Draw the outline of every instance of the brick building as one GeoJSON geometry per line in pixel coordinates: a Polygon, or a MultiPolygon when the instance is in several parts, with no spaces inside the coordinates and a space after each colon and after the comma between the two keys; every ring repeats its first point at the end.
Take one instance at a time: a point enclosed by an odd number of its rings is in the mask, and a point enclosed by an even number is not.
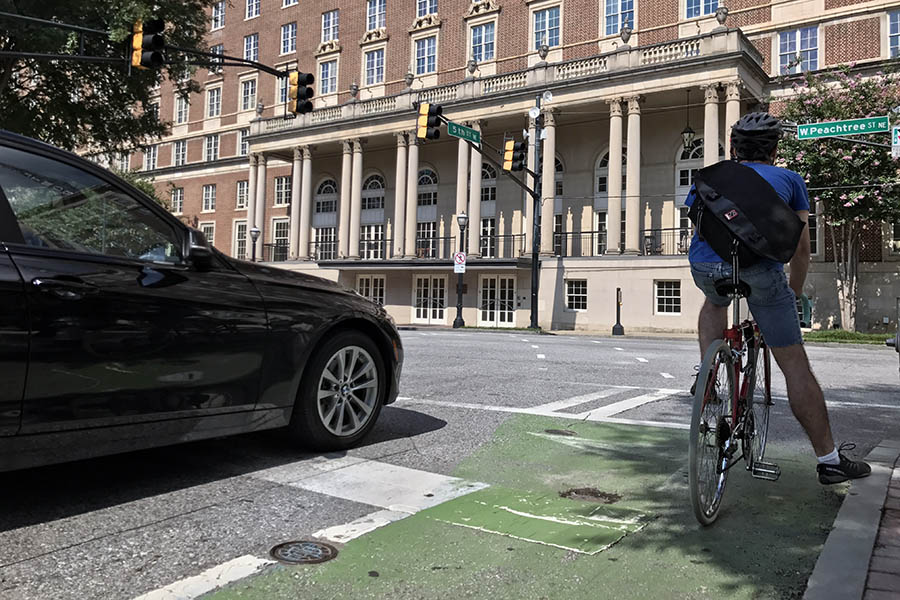
{"type": "MultiPolygon", "coordinates": [[[[528,113],[543,91],[553,94],[542,106],[546,135],[542,165],[529,153],[529,166],[542,172],[540,300],[541,327],[605,330],[615,322],[615,288],[624,290],[623,322],[629,330],[693,330],[701,297],[692,284],[686,258],[690,227],[682,203],[695,170],[728,154],[728,125],[779,91],[776,75],[855,61],[857,70],[871,73],[900,51],[900,2],[835,0],[732,1],[726,7],[715,0],[238,0],[213,5],[208,43],[216,51],[316,74],[314,112],[294,118],[286,116],[286,80],[247,68],[199,69],[194,76],[204,90],[183,100],[167,81],[159,91],[159,116],[174,123],[169,137],[130,158],[132,168],[149,171],[162,193],[172,195],[174,212],[202,230],[221,251],[240,258],[251,255],[250,226],[262,230],[255,254],[280,266],[336,279],[383,303],[399,323],[451,323],[456,295],[450,256],[461,245],[456,215],[466,211],[470,225],[465,235],[469,259],[463,303],[465,323],[500,327],[528,325],[533,208],[521,189],[454,137],[419,143],[412,134],[415,100],[442,104],[447,118],[474,127],[494,146],[535,127],[528,113]],[[687,145],[681,134],[688,124],[697,134],[687,145]]],[[[870,227],[861,269],[860,328],[895,323],[900,292],[900,224],[870,227]]],[[[829,326],[838,313],[830,248],[813,218],[814,263],[807,284],[815,324],[829,326]]]]}

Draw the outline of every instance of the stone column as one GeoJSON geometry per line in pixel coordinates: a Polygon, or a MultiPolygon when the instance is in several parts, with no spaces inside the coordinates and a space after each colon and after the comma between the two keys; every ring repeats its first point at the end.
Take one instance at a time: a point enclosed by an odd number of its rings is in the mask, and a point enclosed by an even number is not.
{"type": "Polygon", "coordinates": [[[248,261],[252,255],[252,245],[253,243],[250,231],[255,224],[256,214],[256,185],[258,166],[258,157],[255,153],[249,156],[249,170],[248,193],[247,214],[246,218],[247,222],[246,255],[245,257],[248,261]]]}
{"type": "Polygon", "coordinates": [[[312,188],[313,184],[311,170],[311,155],[309,146],[304,146],[301,148],[302,156],[302,175],[301,184],[299,249],[298,256],[301,260],[310,258],[310,243],[313,207],[312,188]]]}
{"type": "Polygon", "coordinates": [[[394,221],[392,227],[392,233],[393,257],[402,257],[404,253],[404,240],[406,217],[407,175],[407,144],[406,133],[396,133],[397,146],[395,184],[394,215],[394,221]]]}
{"type": "Polygon", "coordinates": [[[263,244],[265,240],[266,178],[267,158],[265,154],[260,154],[258,158],[257,187],[255,213],[256,226],[260,231],[260,235],[257,242],[257,257],[264,260],[263,251],[263,244]]]}
{"type": "Polygon", "coordinates": [[[404,258],[416,258],[416,250],[417,200],[417,188],[419,157],[419,149],[418,140],[412,132],[409,136],[407,176],[407,201],[405,230],[404,253],[404,258]]]}
{"type": "Polygon", "coordinates": [[[621,238],[622,182],[623,115],[621,97],[608,101],[610,112],[609,154],[607,185],[608,194],[607,219],[607,254],[618,254],[622,251],[620,243],[621,238]]]}
{"type": "Polygon", "coordinates": [[[352,259],[360,259],[360,253],[359,249],[360,243],[360,228],[362,201],[362,182],[363,166],[362,143],[358,138],[352,142],[353,147],[352,164],[351,202],[350,209],[350,223],[349,227],[350,233],[349,252],[348,257],[352,259]]]}
{"type": "Polygon", "coordinates": [[[541,234],[540,249],[540,255],[549,256],[553,254],[553,229],[555,198],[555,146],[556,142],[555,121],[555,116],[552,110],[546,110],[544,114],[544,130],[546,134],[543,146],[541,178],[541,196],[540,229],[541,234]]]}
{"type": "Polygon", "coordinates": [[[302,176],[302,149],[296,146],[293,151],[292,177],[290,217],[289,250],[289,257],[293,260],[299,256],[300,209],[300,191],[302,176]]]}
{"type": "Polygon", "coordinates": [[[718,147],[719,143],[719,84],[713,84],[703,87],[705,95],[704,114],[704,131],[703,135],[704,143],[704,167],[714,164],[719,161],[718,147]]]}
{"type": "MultiPolygon", "coordinates": [[[[522,222],[521,229],[525,236],[527,252],[530,254],[533,240],[534,208],[534,202],[532,197],[526,194],[525,206],[522,215],[522,222]]],[[[528,117],[528,135],[527,168],[533,172],[537,172],[536,165],[537,150],[539,142],[536,138],[536,125],[535,120],[528,117]]],[[[525,180],[528,187],[534,190],[535,178],[526,173],[525,180]]]]}
{"type": "Polygon", "coordinates": [[[742,84],[740,80],[735,80],[727,83],[726,90],[725,123],[725,155],[726,159],[730,159],[731,155],[730,150],[730,139],[732,127],[740,119],[740,105],[742,84]]]}
{"type": "MultiPolygon", "coordinates": [[[[481,211],[482,164],[483,160],[481,152],[472,149],[471,154],[469,171],[469,207],[468,214],[469,218],[468,225],[468,255],[475,257],[480,257],[481,211]]],[[[471,123],[472,128],[481,131],[480,122],[471,123]]],[[[458,231],[458,226],[454,223],[454,231],[458,231]]]]}
{"type": "Polygon", "coordinates": [[[468,193],[467,180],[470,156],[470,150],[468,144],[463,140],[459,138],[458,143],[457,172],[456,183],[456,196],[455,213],[454,217],[462,212],[466,212],[468,193]]]}
{"type": "Polygon", "coordinates": [[[352,177],[352,142],[348,140],[342,141],[342,161],[339,214],[338,244],[340,257],[345,258],[349,256],[350,228],[352,177]]]}
{"type": "Polygon", "coordinates": [[[640,231],[642,214],[640,210],[641,204],[640,200],[641,144],[641,118],[640,105],[641,99],[638,95],[627,98],[628,108],[627,151],[626,165],[627,173],[625,206],[626,210],[626,231],[625,254],[640,254],[640,231]]]}

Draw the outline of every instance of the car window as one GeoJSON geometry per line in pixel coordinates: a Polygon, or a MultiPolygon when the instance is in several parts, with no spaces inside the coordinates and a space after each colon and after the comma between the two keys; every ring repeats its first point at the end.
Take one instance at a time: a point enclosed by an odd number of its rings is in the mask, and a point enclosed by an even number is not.
{"type": "Polygon", "coordinates": [[[53,159],[6,147],[0,147],[0,188],[5,194],[16,217],[26,245],[153,261],[178,262],[182,260],[180,237],[173,227],[134,198],[108,183],[78,168],[53,159]]]}

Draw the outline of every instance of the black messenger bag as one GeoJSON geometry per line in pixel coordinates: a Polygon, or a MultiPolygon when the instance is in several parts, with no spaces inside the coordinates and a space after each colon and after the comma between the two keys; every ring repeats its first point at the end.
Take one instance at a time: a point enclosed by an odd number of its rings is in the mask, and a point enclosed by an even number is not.
{"type": "Polygon", "coordinates": [[[740,266],[749,266],[764,258],[783,263],[789,262],[795,251],[805,224],[762,176],[753,169],[734,161],[722,161],[699,170],[694,179],[696,195],[688,214],[700,235],[724,261],[731,262],[732,242],[738,239],[738,258],[740,266]]]}

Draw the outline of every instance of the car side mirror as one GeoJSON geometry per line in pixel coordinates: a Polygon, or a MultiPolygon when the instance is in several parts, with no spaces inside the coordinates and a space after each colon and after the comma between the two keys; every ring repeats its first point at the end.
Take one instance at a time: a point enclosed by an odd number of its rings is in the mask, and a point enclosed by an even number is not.
{"type": "Polygon", "coordinates": [[[202,232],[190,227],[188,237],[187,259],[193,266],[199,270],[206,270],[212,267],[213,260],[213,252],[209,243],[202,232]]]}

